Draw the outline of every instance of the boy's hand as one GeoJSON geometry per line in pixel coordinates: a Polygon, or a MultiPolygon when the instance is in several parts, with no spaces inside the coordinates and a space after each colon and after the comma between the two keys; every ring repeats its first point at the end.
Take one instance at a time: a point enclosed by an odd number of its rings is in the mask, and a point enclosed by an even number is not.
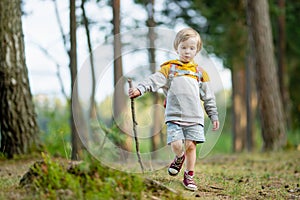
{"type": "Polygon", "coordinates": [[[215,131],[219,129],[219,121],[217,120],[212,122],[213,126],[212,130],[215,131]]]}
{"type": "Polygon", "coordinates": [[[129,98],[135,98],[141,95],[141,92],[136,88],[130,88],[128,91],[129,98]]]}

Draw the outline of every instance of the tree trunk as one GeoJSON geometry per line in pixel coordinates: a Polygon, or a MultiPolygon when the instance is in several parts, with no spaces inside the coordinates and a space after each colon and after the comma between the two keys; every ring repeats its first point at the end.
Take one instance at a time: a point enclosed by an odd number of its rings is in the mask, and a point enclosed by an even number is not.
{"type": "MultiPolygon", "coordinates": [[[[247,111],[247,143],[246,141],[248,151],[252,151],[255,147],[254,139],[255,135],[255,123],[257,112],[257,107],[258,101],[257,103],[256,76],[255,71],[256,61],[254,49],[254,43],[252,35],[248,33],[247,47],[246,64],[246,79],[247,87],[246,85],[247,111]]],[[[246,18],[248,24],[250,21],[249,13],[247,11],[246,14],[246,18]]]]}
{"type": "Polygon", "coordinates": [[[85,0],[81,0],[81,6],[83,21],[86,32],[87,42],[88,46],[90,63],[91,69],[92,86],[92,90],[90,100],[89,116],[92,121],[93,119],[93,121],[97,119],[96,112],[95,94],[96,86],[95,68],[94,65],[94,55],[92,49],[93,49],[92,46],[90,34],[89,23],[88,19],[86,15],[85,6],[85,0]]]}
{"type": "Polygon", "coordinates": [[[80,132],[83,136],[84,134],[84,122],[83,122],[80,104],[79,102],[77,82],[76,80],[77,76],[77,56],[76,33],[76,0],[70,0],[70,44],[71,42],[70,49],[70,62],[71,84],[71,98],[70,107],[71,119],[70,117],[71,123],[71,128],[72,134],[71,132],[72,144],[72,152],[71,159],[74,160],[79,160],[82,156],[83,145],[81,140],[80,139],[79,134],[80,132]],[[75,124],[75,121],[79,122],[75,124]]]}
{"type": "MultiPolygon", "coordinates": [[[[124,86],[126,81],[123,77],[122,60],[122,47],[120,31],[120,0],[114,0],[113,2],[112,0],[113,14],[113,22],[114,30],[113,28],[114,38],[114,86],[115,86],[114,90],[113,107],[113,111],[114,119],[117,123],[118,124],[123,124],[119,127],[123,127],[126,126],[125,119],[122,119],[122,113],[123,115],[126,107],[126,102],[127,102],[124,90],[124,86]]],[[[125,151],[129,151],[133,148],[131,147],[132,143],[132,137],[130,137],[126,135],[126,139],[124,144],[119,144],[125,151]]],[[[122,155],[123,159],[127,159],[127,155],[124,154],[127,154],[123,151],[122,155]]],[[[125,134],[126,134],[123,130],[119,130],[125,134]]],[[[124,130],[128,130],[127,126],[124,130]]]]}
{"type": "Polygon", "coordinates": [[[38,148],[39,142],[38,137],[39,129],[37,123],[28,77],[28,72],[26,67],[21,16],[21,0],[1,0],[0,5],[0,42],[1,46],[0,51],[0,103],[0,120],[1,142],[0,152],[5,154],[8,158],[12,158],[14,155],[31,153],[38,148]]]}
{"type": "Polygon", "coordinates": [[[289,127],[291,126],[291,107],[289,91],[288,85],[288,81],[286,63],[286,59],[285,61],[286,55],[286,38],[285,33],[286,29],[285,12],[285,0],[278,0],[278,6],[280,10],[280,13],[278,17],[278,70],[279,84],[281,95],[282,101],[285,102],[283,106],[284,106],[285,116],[288,128],[289,127]]]}
{"type": "Polygon", "coordinates": [[[234,73],[232,74],[233,86],[233,106],[233,136],[234,134],[233,141],[233,151],[236,152],[240,152],[244,150],[246,146],[246,130],[247,126],[246,109],[246,79],[245,68],[241,66],[240,68],[241,64],[233,64],[236,66],[240,66],[233,69],[234,73]]]}
{"type": "Polygon", "coordinates": [[[249,15],[249,27],[253,38],[255,49],[257,82],[259,107],[261,116],[262,134],[264,143],[263,150],[274,150],[282,148],[286,143],[286,137],[285,120],[283,108],[276,71],[276,67],[274,55],[274,51],[272,35],[270,22],[269,9],[267,0],[247,0],[247,11],[249,15]]]}
{"type": "Polygon", "coordinates": [[[253,50],[253,44],[252,46],[253,41],[249,38],[248,45],[249,50],[247,55],[246,74],[246,99],[247,121],[246,142],[246,148],[248,151],[252,151],[254,149],[255,145],[254,141],[255,131],[255,122],[257,110],[257,96],[256,91],[255,70],[255,58],[253,50]]]}
{"type": "Polygon", "coordinates": [[[114,0],[113,3],[113,18],[114,30],[113,32],[115,37],[114,38],[114,83],[115,87],[114,102],[114,115],[115,119],[119,119],[120,115],[124,110],[125,106],[125,97],[124,90],[123,88],[125,83],[123,79],[122,78],[123,74],[122,65],[122,61],[121,48],[122,48],[120,32],[120,1],[118,0],[114,0]],[[121,81],[121,83],[117,82],[121,81]]]}
{"type": "MultiPolygon", "coordinates": [[[[146,8],[148,15],[147,26],[149,27],[148,31],[149,47],[148,53],[149,57],[150,69],[152,73],[155,73],[156,69],[155,48],[155,37],[156,37],[154,29],[156,25],[155,21],[154,20],[154,5],[155,1],[153,0],[149,0],[146,4],[146,8]]],[[[153,122],[151,130],[151,148],[152,156],[154,159],[158,157],[157,156],[156,152],[159,148],[160,142],[160,123],[161,117],[159,116],[160,114],[158,111],[158,109],[154,109],[152,114],[153,122]]],[[[155,105],[159,104],[159,96],[157,92],[153,93],[153,105],[155,105]]]]}

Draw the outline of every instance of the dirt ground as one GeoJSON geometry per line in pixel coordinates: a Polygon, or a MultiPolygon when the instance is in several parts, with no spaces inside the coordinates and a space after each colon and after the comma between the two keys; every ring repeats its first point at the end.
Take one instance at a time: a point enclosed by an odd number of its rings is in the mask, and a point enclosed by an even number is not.
{"type": "MultiPolygon", "coordinates": [[[[195,179],[199,186],[199,190],[195,192],[191,192],[184,189],[181,183],[182,179],[182,171],[177,177],[171,177],[167,175],[166,169],[153,172],[147,172],[145,176],[154,180],[158,181],[168,187],[174,189],[183,195],[187,199],[296,199],[300,199],[300,151],[295,150],[291,151],[287,151],[268,153],[248,153],[225,155],[220,155],[208,156],[207,158],[197,161],[195,179]]],[[[22,176],[27,172],[29,168],[38,158],[32,159],[0,160],[0,199],[31,199],[32,195],[24,188],[19,187],[19,182],[22,176]]]]}

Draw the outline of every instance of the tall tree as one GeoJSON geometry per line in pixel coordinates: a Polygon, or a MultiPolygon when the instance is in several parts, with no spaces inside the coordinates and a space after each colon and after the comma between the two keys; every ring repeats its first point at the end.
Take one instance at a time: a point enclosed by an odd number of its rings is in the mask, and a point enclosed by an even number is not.
{"type": "Polygon", "coordinates": [[[78,81],[76,81],[77,75],[77,54],[76,29],[77,25],[76,18],[76,0],[70,0],[70,50],[69,54],[70,58],[70,64],[69,69],[70,67],[71,81],[71,98],[70,107],[71,119],[70,117],[71,123],[71,127],[72,151],[71,160],[78,160],[82,157],[83,145],[84,141],[82,137],[80,139],[79,133],[82,136],[86,135],[86,129],[84,121],[82,117],[82,111],[79,100],[78,91],[78,81]]]}
{"type": "MultiPolygon", "coordinates": [[[[148,17],[146,23],[148,27],[148,35],[149,43],[148,54],[151,72],[154,73],[156,70],[155,48],[155,40],[156,36],[155,29],[156,23],[154,19],[154,8],[155,0],[148,0],[145,6],[147,11],[148,17]]],[[[151,148],[152,156],[154,159],[158,157],[157,156],[156,152],[159,148],[159,146],[161,142],[161,138],[159,133],[161,132],[160,121],[162,120],[158,109],[154,109],[153,112],[152,116],[153,120],[151,131],[151,148]]],[[[153,94],[153,105],[155,105],[159,104],[159,96],[157,92],[156,92],[154,93],[153,94]]]]}
{"type": "Polygon", "coordinates": [[[249,17],[249,29],[252,35],[254,44],[256,61],[256,70],[258,93],[259,106],[262,128],[262,134],[264,142],[264,150],[274,150],[282,148],[286,143],[286,133],[283,106],[281,98],[276,70],[272,33],[269,12],[268,0],[247,0],[247,10],[249,17]]]}
{"type": "Polygon", "coordinates": [[[300,13],[299,11],[300,7],[300,2],[292,0],[286,0],[285,8],[286,28],[286,62],[288,69],[288,81],[290,98],[292,102],[291,107],[291,113],[292,129],[299,129],[300,119],[300,92],[299,94],[300,88],[299,80],[300,74],[300,67],[299,69],[300,63],[300,38],[294,36],[300,35],[300,29],[299,25],[300,13]]]}
{"type": "Polygon", "coordinates": [[[278,74],[280,91],[283,103],[284,102],[285,102],[284,106],[285,116],[288,128],[291,124],[290,93],[289,95],[288,84],[288,78],[286,60],[286,23],[285,4],[285,0],[278,0],[278,4],[279,12],[277,19],[278,25],[278,45],[277,49],[278,59],[278,74]]]}
{"type": "Polygon", "coordinates": [[[24,43],[21,16],[21,0],[2,0],[0,3],[0,46],[1,44],[0,53],[0,120],[1,142],[0,152],[4,153],[7,157],[11,158],[15,155],[29,153],[37,149],[39,142],[38,136],[39,130],[37,123],[28,77],[28,73],[25,61],[24,43]]]}
{"type": "MultiPolygon", "coordinates": [[[[122,46],[120,30],[120,0],[114,0],[113,2],[112,0],[113,16],[113,20],[114,48],[114,86],[115,86],[114,90],[113,107],[113,111],[114,119],[117,123],[122,124],[122,127],[124,127],[124,120],[126,119],[122,119],[122,114],[124,113],[126,106],[126,98],[124,90],[125,80],[123,76],[122,55],[122,46]]],[[[122,148],[128,151],[130,151],[132,147],[131,148],[132,138],[130,137],[126,137],[125,143],[121,144],[119,144],[122,148]]],[[[123,154],[124,152],[123,150],[121,155],[125,160],[127,157],[127,155],[123,154]]],[[[125,134],[124,130],[120,130],[125,134]]],[[[126,126],[125,129],[127,129],[126,126]]]]}
{"type": "MultiPolygon", "coordinates": [[[[255,145],[254,142],[254,134],[255,124],[254,122],[256,118],[257,112],[257,96],[256,85],[255,76],[256,78],[255,72],[255,68],[256,62],[254,53],[253,38],[251,34],[248,34],[247,52],[246,71],[246,80],[247,84],[246,88],[247,100],[246,107],[247,105],[247,125],[246,146],[248,151],[249,151],[253,150],[255,145]]],[[[246,12],[247,23],[249,23],[250,18],[248,14],[248,12],[246,12]]]]}
{"type": "Polygon", "coordinates": [[[92,49],[92,45],[90,33],[89,22],[88,18],[86,14],[85,5],[86,0],[81,0],[82,19],[82,22],[85,28],[87,40],[88,49],[89,53],[90,64],[91,68],[92,86],[92,90],[90,99],[90,103],[89,116],[91,120],[96,120],[96,106],[95,99],[96,81],[95,73],[94,60],[94,55],[92,49]]]}

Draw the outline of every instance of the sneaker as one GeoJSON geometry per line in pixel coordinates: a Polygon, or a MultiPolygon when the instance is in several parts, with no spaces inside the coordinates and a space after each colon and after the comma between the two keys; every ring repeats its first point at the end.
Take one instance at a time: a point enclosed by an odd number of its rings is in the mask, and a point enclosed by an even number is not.
{"type": "Polygon", "coordinates": [[[176,156],[174,160],[169,167],[168,170],[169,175],[174,176],[175,176],[179,173],[181,169],[185,159],[185,155],[181,156],[183,157],[178,157],[176,156]]]}
{"type": "Polygon", "coordinates": [[[185,188],[189,190],[194,191],[198,190],[198,188],[193,179],[193,175],[191,175],[187,172],[184,172],[184,177],[183,184],[185,188]]]}

